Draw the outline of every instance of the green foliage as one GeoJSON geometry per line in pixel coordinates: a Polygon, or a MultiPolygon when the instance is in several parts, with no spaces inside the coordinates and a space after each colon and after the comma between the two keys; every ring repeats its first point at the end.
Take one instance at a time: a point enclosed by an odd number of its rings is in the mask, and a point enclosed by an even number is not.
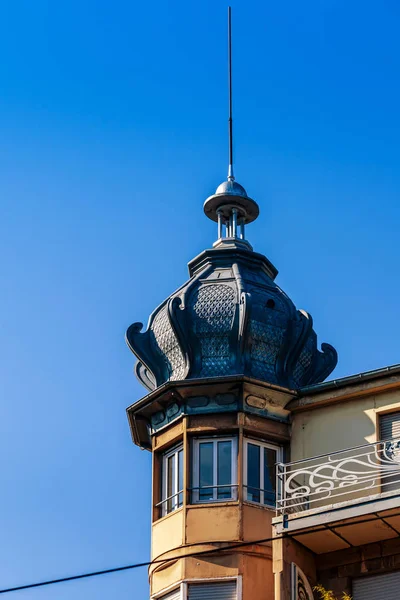
{"type": "Polygon", "coordinates": [[[345,591],[343,594],[341,598],[340,599],[335,596],[332,591],[328,590],[326,590],[322,585],[318,585],[313,588],[313,589],[320,594],[320,600],[352,600],[351,596],[349,596],[345,591]]]}

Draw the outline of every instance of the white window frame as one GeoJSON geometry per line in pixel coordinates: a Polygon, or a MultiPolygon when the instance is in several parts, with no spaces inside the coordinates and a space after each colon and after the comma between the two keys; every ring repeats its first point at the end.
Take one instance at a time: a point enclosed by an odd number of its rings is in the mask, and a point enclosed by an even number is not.
{"type": "Polygon", "coordinates": [[[191,497],[193,503],[199,503],[228,502],[237,500],[237,473],[238,451],[237,437],[233,436],[220,436],[216,437],[202,437],[193,439],[193,443],[192,447],[193,451],[193,477],[192,475],[193,488],[191,497]],[[218,463],[217,459],[218,443],[222,441],[229,441],[232,443],[231,462],[231,483],[220,487],[231,488],[231,498],[218,498],[218,489],[217,485],[218,477],[218,463]],[[200,474],[199,451],[200,443],[213,443],[213,485],[204,487],[207,489],[212,488],[213,492],[213,497],[209,499],[200,499],[200,492],[199,488],[200,482],[199,478],[200,474]]]}
{"type": "MultiPolygon", "coordinates": [[[[243,441],[243,476],[244,498],[245,501],[261,506],[276,508],[275,504],[264,504],[264,452],[260,450],[260,501],[248,500],[248,471],[247,467],[248,463],[248,444],[259,446],[262,449],[266,448],[274,450],[276,452],[275,477],[276,479],[276,464],[282,461],[283,448],[281,446],[262,441],[255,439],[245,437],[243,441]]],[[[280,498],[280,487],[278,483],[276,491],[276,499],[280,498]]]]}
{"type": "MultiPolygon", "coordinates": [[[[182,506],[183,502],[179,505],[179,494],[184,494],[184,490],[179,490],[179,453],[184,451],[183,448],[183,444],[179,444],[168,451],[162,454],[162,461],[161,470],[162,474],[161,501],[157,506],[161,506],[161,515],[164,516],[173,512],[182,506]],[[174,469],[173,494],[171,498],[167,496],[168,490],[168,459],[174,456],[174,469]],[[172,498],[172,506],[171,510],[168,510],[168,500],[172,498]]],[[[182,461],[183,459],[183,453],[182,455],[182,461]]]]}
{"type": "Polygon", "coordinates": [[[173,593],[179,592],[180,594],[180,599],[183,600],[184,588],[184,583],[182,582],[177,583],[179,584],[173,584],[167,588],[166,588],[160,592],[151,596],[151,600],[163,600],[169,595],[173,593]]]}

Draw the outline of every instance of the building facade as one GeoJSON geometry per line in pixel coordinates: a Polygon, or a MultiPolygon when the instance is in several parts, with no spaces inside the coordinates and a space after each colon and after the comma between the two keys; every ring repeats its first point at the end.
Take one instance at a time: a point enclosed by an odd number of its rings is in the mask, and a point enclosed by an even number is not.
{"type": "Polygon", "coordinates": [[[127,344],[137,358],[135,373],[148,393],[126,410],[134,444],[152,453],[152,563],[149,570],[151,600],[309,600],[320,597],[314,586],[320,585],[332,591],[339,600],[345,592],[357,600],[398,600],[400,591],[400,365],[325,382],[337,364],[337,351],[327,343],[318,344],[310,314],[298,309],[276,283],[277,270],[265,256],[254,251],[246,237],[246,227],[260,215],[258,205],[235,180],[231,163],[227,178],[204,203],[204,214],[218,225],[217,241],[189,263],[189,280],[152,312],[145,332],[141,323],[131,324],[126,333],[127,344]]]}
{"type": "Polygon", "coordinates": [[[314,597],[301,594],[294,589],[293,564],[297,566],[302,579],[306,579],[313,586],[318,583],[335,592],[338,598],[346,591],[355,600],[395,600],[400,594],[400,365],[301,388],[286,407],[290,411],[291,435],[289,460],[277,466],[277,479],[281,491],[277,503],[277,515],[273,518],[274,548],[275,598],[284,599],[314,597]]]}

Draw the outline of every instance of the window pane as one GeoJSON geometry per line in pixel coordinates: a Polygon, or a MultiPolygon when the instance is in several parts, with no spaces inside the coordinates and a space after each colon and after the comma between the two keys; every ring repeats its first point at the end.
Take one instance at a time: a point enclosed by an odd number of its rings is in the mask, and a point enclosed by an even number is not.
{"type": "Polygon", "coordinates": [[[274,505],[276,501],[276,475],[275,464],[277,459],[276,450],[269,448],[264,448],[264,504],[270,505],[274,505]]]}
{"type": "Polygon", "coordinates": [[[256,445],[248,443],[247,446],[247,500],[255,502],[260,502],[260,447],[256,445]]]}
{"type": "MultiPolygon", "coordinates": [[[[217,485],[232,484],[232,441],[221,441],[217,443],[217,485]]],[[[217,495],[218,499],[232,498],[232,491],[231,487],[217,487],[217,495]]]]}
{"type": "Polygon", "coordinates": [[[174,488],[175,474],[175,455],[171,455],[167,460],[167,498],[169,498],[167,501],[167,513],[171,512],[176,506],[176,499],[173,497],[171,498],[175,492],[174,488]]]}
{"type": "Polygon", "coordinates": [[[178,491],[180,492],[178,498],[178,506],[182,506],[183,502],[183,450],[180,450],[178,454],[178,491]]]}
{"type": "Polygon", "coordinates": [[[213,485],[213,442],[205,442],[199,444],[199,499],[202,500],[208,500],[213,499],[213,491],[212,487],[206,487],[213,485]]]}

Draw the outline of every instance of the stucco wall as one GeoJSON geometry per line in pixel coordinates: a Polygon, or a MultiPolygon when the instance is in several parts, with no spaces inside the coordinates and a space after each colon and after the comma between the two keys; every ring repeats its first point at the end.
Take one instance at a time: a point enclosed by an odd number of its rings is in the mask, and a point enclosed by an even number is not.
{"type": "Polygon", "coordinates": [[[347,399],[343,401],[336,400],[333,404],[325,404],[319,407],[316,402],[312,408],[293,413],[292,420],[291,461],[299,460],[360,445],[377,441],[379,437],[379,414],[396,410],[400,410],[400,390],[391,390],[386,392],[347,399]]]}

